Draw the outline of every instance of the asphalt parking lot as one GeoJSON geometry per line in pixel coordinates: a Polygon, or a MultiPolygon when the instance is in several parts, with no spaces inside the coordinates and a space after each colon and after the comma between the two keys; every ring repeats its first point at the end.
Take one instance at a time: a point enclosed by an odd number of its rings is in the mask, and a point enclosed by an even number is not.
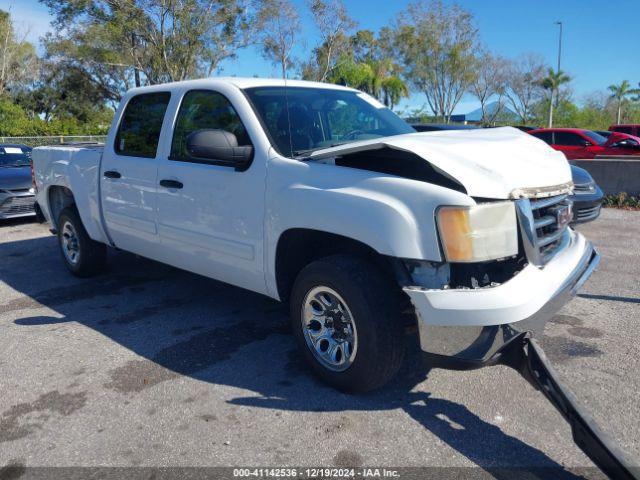
{"type": "MultiPolygon", "coordinates": [[[[303,365],[288,330],[285,308],[261,296],[121,252],[110,252],[109,272],[94,279],[77,280],[66,271],[59,256],[56,241],[44,225],[21,221],[0,223],[0,465],[27,466],[277,466],[506,467],[556,467],[561,478],[600,477],[595,470],[579,470],[592,465],[572,442],[568,426],[545,399],[508,367],[493,367],[467,373],[425,369],[414,355],[409,356],[398,379],[377,393],[353,397],[331,390],[314,379],[303,365]]],[[[548,326],[542,345],[562,378],[601,425],[631,457],[640,458],[640,349],[638,342],[640,307],[640,213],[606,209],[597,222],[579,228],[593,241],[602,254],[602,263],[581,294],[562,310],[548,326]]]]}

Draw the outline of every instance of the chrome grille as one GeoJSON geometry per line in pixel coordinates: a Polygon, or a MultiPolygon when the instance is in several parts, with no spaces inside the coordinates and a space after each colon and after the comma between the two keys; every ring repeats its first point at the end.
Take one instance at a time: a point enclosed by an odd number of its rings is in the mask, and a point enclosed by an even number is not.
{"type": "Polygon", "coordinates": [[[562,245],[568,225],[568,219],[565,218],[566,223],[558,224],[562,212],[572,218],[572,213],[565,210],[572,203],[565,194],[542,199],[524,199],[516,201],[526,255],[529,262],[538,266],[543,266],[548,262],[562,245]]]}
{"type": "Polygon", "coordinates": [[[34,212],[35,197],[32,195],[27,196],[16,196],[7,198],[0,206],[0,214],[5,216],[29,214],[34,212]]]}

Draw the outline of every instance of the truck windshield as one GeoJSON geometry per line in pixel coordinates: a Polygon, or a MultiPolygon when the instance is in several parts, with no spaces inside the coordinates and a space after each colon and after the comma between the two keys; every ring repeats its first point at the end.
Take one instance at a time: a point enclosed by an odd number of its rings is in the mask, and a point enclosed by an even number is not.
{"type": "Polygon", "coordinates": [[[323,88],[293,87],[253,87],[245,91],[272,140],[275,148],[284,156],[295,157],[320,149],[356,141],[409,133],[416,133],[414,129],[387,108],[368,95],[360,92],[323,88]]]}
{"type": "Polygon", "coordinates": [[[0,146],[0,167],[11,167],[26,166],[30,165],[30,156],[27,150],[23,147],[4,146],[0,146]]]}

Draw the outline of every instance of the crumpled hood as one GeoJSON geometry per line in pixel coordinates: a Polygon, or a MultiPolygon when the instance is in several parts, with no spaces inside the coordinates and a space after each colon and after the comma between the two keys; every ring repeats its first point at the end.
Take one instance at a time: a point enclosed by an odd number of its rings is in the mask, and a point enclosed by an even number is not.
{"type": "Polygon", "coordinates": [[[469,130],[456,130],[415,133],[356,142],[317,151],[309,155],[309,160],[327,158],[376,149],[389,148],[412,152],[429,162],[433,167],[461,183],[470,196],[477,197],[506,199],[527,196],[547,196],[568,189],[572,179],[570,167],[563,153],[554,150],[541,140],[512,127],[469,130]]]}

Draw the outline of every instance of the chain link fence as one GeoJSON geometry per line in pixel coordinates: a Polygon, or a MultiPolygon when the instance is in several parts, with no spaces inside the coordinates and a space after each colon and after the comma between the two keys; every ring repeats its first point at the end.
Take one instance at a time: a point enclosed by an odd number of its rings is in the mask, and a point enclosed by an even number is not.
{"type": "Polygon", "coordinates": [[[0,136],[0,143],[5,144],[21,144],[33,147],[50,145],[54,145],[74,143],[104,143],[106,139],[106,135],[95,135],[75,136],[61,135],[59,136],[18,136],[14,137],[4,136],[0,136]]]}

